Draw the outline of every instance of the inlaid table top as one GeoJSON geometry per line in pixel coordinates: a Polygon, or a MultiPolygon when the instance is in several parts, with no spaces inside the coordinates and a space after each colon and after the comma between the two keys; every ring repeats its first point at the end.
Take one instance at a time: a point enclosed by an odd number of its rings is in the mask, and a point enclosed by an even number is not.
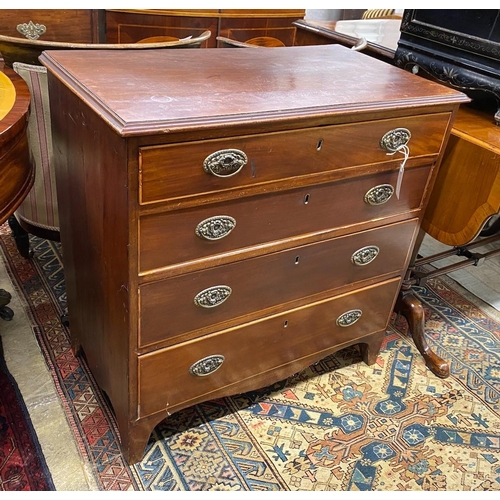
{"type": "Polygon", "coordinates": [[[26,134],[30,101],[30,95],[29,90],[24,80],[11,69],[6,67],[0,61],[0,223],[4,222],[17,208],[27,194],[33,183],[34,176],[32,166],[29,160],[29,154],[26,134]]]}
{"type": "Polygon", "coordinates": [[[9,112],[12,108],[15,102],[16,96],[16,91],[14,86],[11,80],[2,72],[0,72],[0,120],[2,120],[9,112]]]}

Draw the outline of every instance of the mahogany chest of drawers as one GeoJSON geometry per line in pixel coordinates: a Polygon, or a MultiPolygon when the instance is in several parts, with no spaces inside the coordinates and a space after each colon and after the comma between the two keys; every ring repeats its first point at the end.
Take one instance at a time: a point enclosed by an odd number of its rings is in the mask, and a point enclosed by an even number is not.
{"type": "Polygon", "coordinates": [[[83,51],[45,52],[40,59],[48,69],[62,241],[72,343],[75,350],[83,350],[94,376],[113,404],[125,457],[132,463],[140,459],[153,427],[172,413],[201,401],[257,389],[287,377],[343,347],[359,343],[365,362],[374,363],[407,266],[419,225],[456,109],[466,96],[340,46],[319,46],[247,50],[225,49],[115,53],[83,51]],[[406,157],[402,179],[399,169],[406,157]]]}

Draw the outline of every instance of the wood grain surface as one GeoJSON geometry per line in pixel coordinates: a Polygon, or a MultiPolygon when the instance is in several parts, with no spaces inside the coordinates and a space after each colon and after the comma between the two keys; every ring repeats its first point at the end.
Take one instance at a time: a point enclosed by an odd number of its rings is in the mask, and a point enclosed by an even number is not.
{"type": "Polygon", "coordinates": [[[23,80],[14,72],[0,63],[0,107],[3,116],[0,120],[0,223],[4,222],[16,209],[26,196],[34,181],[34,172],[30,161],[26,133],[30,101],[29,89],[23,80]]]}
{"type": "Polygon", "coordinates": [[[334,115],[350,115],[351,119],[358,114],[407,107],[426,107],[453,102],[467,102],[468,98],[460,92],[423,79],[402,70],[341,46],[280,47],[248,51],[243,58],[240,51],[232,49],[212,49],[189,51],[144,51],[137,57],[131,58],[130,52],[84,51],[46,51],[41,57],[42,62],[55,70],[64,66],[63,79],[121,135],[163,133],[200,127],[236,125],[243,122],[254,124],[290,120],[310,124],[315,118],[317,124],[334,115]]]}

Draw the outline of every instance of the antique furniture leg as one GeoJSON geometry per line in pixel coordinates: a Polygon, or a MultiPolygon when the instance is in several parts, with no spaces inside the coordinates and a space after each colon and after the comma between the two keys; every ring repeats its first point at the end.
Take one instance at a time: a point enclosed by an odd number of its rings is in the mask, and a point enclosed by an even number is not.
{"type": "Polygon", "coordinates": [[[409,330],[417,348],[423,357],[427,367],[437,376],[441,378],[447,378],[449,375],[449,367],[447,362],[434,353],[428,345],[425,339],[425,322],[424,309],[420,301],[411,291],[411,285],[403,284],[397,300],[395,308],[396,312],[404,316],[408,324],[409,330]]]}
{"type": "Polygon", "coordinates": [[[360,350],[363,361],[368,365],[373,365],[376,361],[382,345],[385,335],[385,330],[373,335],[371,335],[368,341],[360,344],[359,345],[360,350]]]}
{"type": "Polygon", "coordinates": [[[395,312],[402,315],[406,319],[410,333],[417,348],[423,357],[427,367],[437,376],[441,378],[447,378],[449,375],[449,367],[447,362],[434,353],[428,345],[425,336],[425,318],[424,309],[419,299],[413,293],[411,288],[415,281],[413,278],[414,271],[419,249],[426,233],[420,228],[414,248],[413,253],[394,308],[395,312]]]}
{"type": "Polygon", "coordinates": [[[12,232],[12,235],[15,241],[16,245],[18,251],[21,256],[27,259],[31,258],[33,254],[30,250],[29,233],[22,228],[17,219],[14,215],[9,217],[8,222],[10,228],[12,232]]]}
{"type": "Polygon", "coordinates": [[[4,289],[0,289],[0,316],[3,320],[8,321],[12,320],[14,314],[12,310],[6,305],[10,303],[11,298],[11,294],[4,289]]]}

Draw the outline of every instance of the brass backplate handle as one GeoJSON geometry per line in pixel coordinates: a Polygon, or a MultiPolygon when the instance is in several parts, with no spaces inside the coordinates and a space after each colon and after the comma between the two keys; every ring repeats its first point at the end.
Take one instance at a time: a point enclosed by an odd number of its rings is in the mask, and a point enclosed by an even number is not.
{"type": "Polygon", "coordinates": [[[373,261],[378,255],[380,250],[377,246],[373,245],[369,245],[359,249],[351,255],[351,261],[352,263],[358,266],[363,266],[367,265],[373,261]]]}
{"type": "Polygon", "coordinates": [[[219,240],[229,235],[236,225],[236,220],[232,217],[224,215],[219,215],[208,218],[200,222],[195,229],[195,234],[199,237],[206,240],[219,240]]]}
{"type": "Polygon", "coordinates": [[[191,366],[189,370],[192,375],[203,377],[211,374],[218,370],[223,363],[225,359],[224,355],[213,355],[203,358],[196,362],[191,366]]]}
{"type": "Polygon", "coordinates": [[[220,150],[209,155],[203,162],[203,167],[206,172],[215,176],[224,178],[233,176],[240,172],[249,159],[243,151],[236,149],[223,149],[225,150],[220,150]]]}
{"type": "Polygon", "coordinates": [[[212,308],[220,306],[224,302],[228,299],[232,292],[232,290],[229,286],[223,285],[217,285],[205,289],[198,293],[194,298],[194,302],[196,306],[204,308],[212,308]]]}
{"type": "Polygon", "coordinates": [[[394,192],[394,187],[389,184],[383,184],[374,187],[367,191],[364,197],[365,204],[374,205],[380,205],[386,203],[392,196],[394,192]]]}
{"type": "Polygon", "coordinates": [[[40,36],[46,32],[46,26],[41,24],[35,24],[30,19],[29,23],[23,23],[16,26],[17,31],[23,35],[28,39],[33,40],[37,40],[40,36]]]}
{"type": "Polygon", "coordinates": [[[403,147],[407,145],[411,137],[411,134],[409,130],[405,128],[396,128],[391,130],[384,134],[380,141],[380,146],[382,148],[390,153],[394,153],[403,147]]]}
{"type": "Polygon", "coordinates": [[[362,311],[359,309],[354,309],[346,312],[342,314],[337,318],[336,323],[339,327],[348,327],[354,324],[360,319],[362,315],[362,311]]]}

